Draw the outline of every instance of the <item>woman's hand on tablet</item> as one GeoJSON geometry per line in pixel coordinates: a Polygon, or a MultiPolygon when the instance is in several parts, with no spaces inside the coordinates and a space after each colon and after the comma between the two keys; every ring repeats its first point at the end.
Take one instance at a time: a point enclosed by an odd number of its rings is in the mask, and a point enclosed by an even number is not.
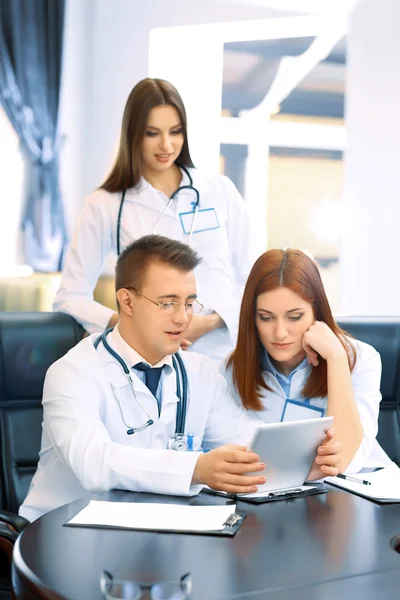
{"type": "Polygon", "coordinates": [[[339,466],[341,458],[340,454],[343,447],[342,443],[333,441],[336,434],[336,429],[329,429],[322,445],[317,449],[317,455],[307,478],[307,480],[312,480],[319,479],[330,476],[336,476],[339,472],[339,466]]]}
{"type": "Polygon", "coordinates": [[[257,486],[266,483],[265,477],[257,475],[248,476],[248,473],[252,473],[264,470],[265,466],[260,460],[258,455],[251,451],[248,451],[245,446],[235,445],[224,445],[199,456],[193,473],[192,484],[204,484],[214,489],[231,493],[249,493],[257,491],[257,486]]]}

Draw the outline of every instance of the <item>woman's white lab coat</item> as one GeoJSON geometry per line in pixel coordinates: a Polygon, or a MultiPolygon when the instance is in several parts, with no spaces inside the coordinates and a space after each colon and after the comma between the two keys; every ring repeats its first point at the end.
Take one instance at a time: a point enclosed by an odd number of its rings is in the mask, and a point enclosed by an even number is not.
{"type": "Polygon", "coordinates": [[[194,353],[181,353],[190,383],[185,432],[194,434],[194,452],[167,450],[168,440],[175,432],[177,403],[175,370],[164,368],[162,375],[162,408],[160,418],[156,399],[131,369],[131,373],[137,401],[133,396],[127,377],[118,362],[99,344],[97,351],[92,343],[98,336],[94,334],[86,338],[50,367],[46,376],[43,397],[44,420],[39,464],[26,499],[20,509],[20,513],[31,521],[49,510],[92,493],[118,489],[166,494],[189,495],[197,493],[203,487],[190,485],[200,448],[212,448],[228,443],[247,444],[257,422],[236,404],[214,361],[207,357],[194,353]],[[143,431],[128,436],[126,423],[132,426],[141,426],[148,418],[138,402],[139,400],[155,423],[143,431]]]}
{"type": "MultiPolygon", "coordinates": [[[[354,339],[350,340],[355,346],[357,353],[356,363],[351,374],[353,391],[355,399],[364,431],[364,439],[346,472],[356,472],[365,467],[376,467],[385,466],[390,463],[390,459],[377,442],[379,406],[381,399],[380,387],[381,373],[381,361],[379,353],[371,346],[363,342],[354,339]]],[[[287,397],[279,382],[271,372],[264,370],[263,374],[264,380],[272,391],[262,390],[261,392],[264,411],[247,411],[254,417],[266,423],[280,422],[287,419],[283,418],[285,405],[287,397]]],[[[328,403],[328,397],[310,399],[311,405],[324,410],[324,413],[310,412],[302,396],[302,390],[310,374],[312,367],[308,365],[294,373],[291,380],[289,399],[304,403],[304,411],[296,410],[296,419],[309,418],[324,416],[328,403]]],[[[221,365],[221,371],[226,378],[232,393],[238,404],[243,405],[232,381],[232,371],[221,365]]]]}
{"type": "MultiPolygon", "coordinates": [[[[255,241],[250,239],[249,223],[245,203],[231,181],[225,175],[207,176],[195,169],[189,169],[195,187],[200,193],[200,210],[197,215],[191,245],[203,259],[196,272],[198,298],[208,312],[216,311],[228,326],[205,335],[192,345],[191,350],[208,355],[216,359],[223,359],[235,345],[242,291],[251,267],[258,255],[255,241]]],[[[95,190],[87,199],[81,214],[67,255],[60,288],[54,301],[54,310],[68,313],[74,317],[91,333],[104,330],[114,311],[93,301],[93,291],[107,258],[112,254],[115,261],[117,244],[117,219],[122,193],[111,194],[103,190],[95,190]]],[[[179,192],[157,226],[158,221],[168,202],[167,197],[143,179],[138,187],[127,190],[122,213],[120,246],[121,250],[141,236],[156,233],[187,243],[189,236],[183,232],[182,218],[186,219],[186,226],[190,231],[191,215],[181,216],[193,212],[196,197],[193,191],[187,190],[179,192]]],[[[187,175],[182,171],[182,186],[189,183],[187,175]]]]}

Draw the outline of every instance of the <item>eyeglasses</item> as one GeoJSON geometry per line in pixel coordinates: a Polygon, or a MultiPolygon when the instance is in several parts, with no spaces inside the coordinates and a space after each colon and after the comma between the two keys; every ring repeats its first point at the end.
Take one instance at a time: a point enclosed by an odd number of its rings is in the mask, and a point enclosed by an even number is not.
{"type": "Polygon", "coordinates": [[[143,591],[148,590],[152,600],[185,600],[189,599],[192,587],[191,573],[187,573],[181,577],[179,581],[173,582],[169,581],[150,584],[143,584],[126,580],[114,580],[111,574],[107,571],[103,571],[100,577],[100,588],[103,595],[107,600],[137,600],[141,598],[143,591]]]}
{"type": "MultiPolygon", "coordinates": [[[[141,296],[153,304],[159,307],[162,312],[169,315],[177,313],[182,305],[182,303],[172,302],[166,302],[158,303],[153,301],[133,287],[125,286],[126,289],[130,289],[134,291],[141,296]]],[[[199,314],[204,307],[198,300],[192,298],[191,302],[185,303],[185,309],[187,314],[199,314]]]]}

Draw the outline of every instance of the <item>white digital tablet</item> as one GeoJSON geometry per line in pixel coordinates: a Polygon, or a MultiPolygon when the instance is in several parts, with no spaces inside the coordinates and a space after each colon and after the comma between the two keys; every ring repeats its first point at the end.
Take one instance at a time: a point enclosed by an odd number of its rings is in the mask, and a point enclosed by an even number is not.
{"type": "Polygon", "coordinates": [[[248,475],[264,475],[267,479],[266,484],[258,486],[258,493],[291,488],[302,486],[310,470],[317,453],[317,449],[325,439],[326,433],[333,423],[333,417],[321,417],[305,420],[266,424],[262,424],[257,427],[249,444],[248,448],[259,455],[261,461],[267,466],[263,472],[252,473],[248,475]]]}

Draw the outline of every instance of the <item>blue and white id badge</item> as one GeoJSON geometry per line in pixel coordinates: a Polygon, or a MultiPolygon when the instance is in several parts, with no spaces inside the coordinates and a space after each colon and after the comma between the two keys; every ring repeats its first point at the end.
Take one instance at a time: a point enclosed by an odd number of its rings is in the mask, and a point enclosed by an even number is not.
{"type": "Polygon", "coordinates": [[[216,212],[214,208],[208,208],[206,209],[200,209],[196,211],[185,212],[179,214],[182,226],[183,232],[189,235],[193,227],[193,234],[201,232],[220,228],[220,226],[216,212]]]}
{"type": "Polygon", "coordinates": [[[323,417],[324,413],[324,409],[319,407],[313,406],[308,399],[304,402],[287,399],[286,400],[282,414],[281,422],[295,421],[313,418],[323,417]]]}

